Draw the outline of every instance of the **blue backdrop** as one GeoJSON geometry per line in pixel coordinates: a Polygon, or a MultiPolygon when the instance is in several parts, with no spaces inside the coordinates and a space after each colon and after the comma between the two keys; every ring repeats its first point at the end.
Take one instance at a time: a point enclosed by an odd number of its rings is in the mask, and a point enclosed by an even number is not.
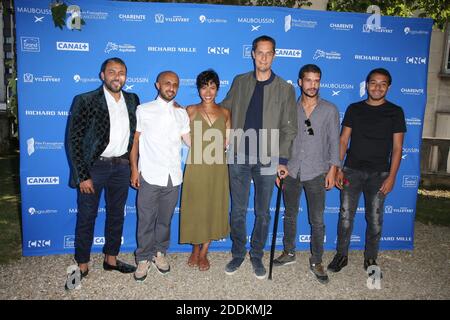
{"type": "MultiPolygon", "coordinates": [[[[420,145],[426,101],[427,67],[432,24],[430,19],[382,17],[380,26],[367,25],[369,14],[340,13],[269,7],[248,7],[186,4],[138,3],[104,1],[70,1],[80,7],[85,24],[80,32],[64,26],[62,30],[54,26],[48,0],[16,0],[16,21],[21,160],[20,171],[21,179],[24,255],[41,255],[73,252],[76,215],[76,191],[68,187],[69,169],[64,146],[64,136],[71,103],[74,95],[97,88],[101,83],[98,77],[100,65],[108,57],[119,56],[127,62],[128,79],[124,89],[138,94],[143,103],[156,97],[154,82],[159,71],[170,69],[178,73],[181,84],[176,101],[183,105],[197,103],[199,99],[195,84],[196,74],[208,68],[216,69],[221,79],[221,87],[217,101],[221,101],[229,89],[234,76],[252,70],[251,45],[253,39],[263,34],[275,37],[278,47],[273,67],[276,73],[294,85],[298,96],[297,74],[303,64],[314,63],[320,66],[323,72],[320,95],[338,105],[342,118],[348,104],[365,98],[365,77],[372,68],[383,67],[391,71],[394,79],[387,98],[404,108],[407,125],[402,161],[395,188],[385,202],[385,215],[381,249],[412,249],[417,190],[419,181],[420,145]]],[[[335,189],[327,193],[325,216],[327,250],[335,249],[340,193],[335,189]]],[[[136,217],[135,191],[131,188],[126,207],[122,251],[135,250],[136,217]]],[[[309,249],[310,230],[304,196],[302,196],[298,227],[297,248],[301,250],[309,249]]],[[[365,229],[364,208],[362,198],[356,216],[351,248],[360,249],[364,248],[365,229]]],[[[102,200],[96,225],[93,252],[100,252],[103,244],[105,209],[102,200]]],[[[178,244],[178,207],[173,218],[170,251],[189,251],[191,246],[178,244]]],[[[213,243],[212,250],[229,250],[231,243],[229,238],[213,243]]],[[[247,229],[249,236],[253,225],[253,200],[250,200],[247,229]]],[[[280,249],[283,231],[281,218],[277,240],[280,249]]],[[[271,211],[275,211],[275,191],[271,211]]],[[[269,233],[268,248],[273,234],[269,233]]]]}

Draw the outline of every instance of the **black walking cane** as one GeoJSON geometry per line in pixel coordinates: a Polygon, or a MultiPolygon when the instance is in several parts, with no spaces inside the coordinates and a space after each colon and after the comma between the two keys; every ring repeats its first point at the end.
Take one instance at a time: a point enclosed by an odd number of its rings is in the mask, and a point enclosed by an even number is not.
{"type": "MultiPolygon", "coordinates": [[[[276,243],[277,231],[279,215],[280,208],[281,202],[281,196],[283,185],[283,180],[284,179],[280,178],[280,184],[277,195],[276,208],[274,222],[272,240],[271,251],[270,256],[269,273],[268,280],[272,280],[272,273],[274,254],[275,247],[276,243]]],[[[284,171],[280,171],[281,176],[282,175],[286,174],[285,173],[284,171]]]]}

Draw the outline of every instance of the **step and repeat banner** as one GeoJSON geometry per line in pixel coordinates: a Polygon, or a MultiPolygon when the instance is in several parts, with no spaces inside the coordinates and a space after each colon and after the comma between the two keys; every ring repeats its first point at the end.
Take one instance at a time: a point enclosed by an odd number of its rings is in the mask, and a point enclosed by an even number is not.
{"type": "MultiPolygon", "coordinates": [[[[23,255],[69,254],[74,252],[74,231],[77,212],[76,190],[68,187],[69,169],[64,142],[71,101],[75,95],[95,89],[101,85],[99,75],[101,62],[116,55],[127,63],[128,77],[124,90],[138,94],[142,102],[153,100],[157,94],[154,84],[157,74],[164,70],[175,70],[181,79],[177,102],[184,106],[200,102],[195,84],[196,75],[211,67],[219,73],[221,84],[217,101],[221,101],[229,90],[234,76],[252,70],[251,45],[253,39],[266,33],[276,39],[277,47],[273,70],[296,88],[297,97],[300,93],[297,83],[298,71],[303,64],[312,63],[319,65],[323,72],[320,95],[338,106],[342,118],[348,104],[366,98],[365,77],[370,70],[377,67],[388,68],[394,79],[387,99],[403,107],[407,124],[402,160],[395,187],[385,203],[385,215],[381,249],[413,249],[416,198],[419,181],[420,146],[426,101],[427,69],[432,23],[431,19],[384,17],[378,18],[367,14],[340,13],[271,7],[251,7],[161,3],[139,3],[108,1],[70,1],[81,9],[82,30],[74,29],[70,23],[58,28],[53,23],[49,0],[16,0],[16,22],[21,161],[20,165],[23,227],[23,255]]],[[[339,190],[327,191],[325,216],[326,228],[325,249],[335,249],[339,208],[339,190]]],[[[130,188],[125,214],[122,250],[130,252],[136,249],[136,191],[130,188]]],[[[298,226],[297,249],[309,250],[310,232],[305,199],[302,195],[298,226]]],[[[363,249],[365,236],[364,204],[361,196],[351,240],[351,249],[363,249]]],[[[93,251],[100,252],[104,242],[105,203],[101,199],[94,236],[93,251]]],[[[179,207],[173,216],[170,252],[191,251],[190,245],[179,245],[179,207]]],[[[247,227],[249,238],[254,223],[253,190],[247,216],[247,227]]],[[[212,250],[230,250],[232,240],[228,238],[212,243],[212,250]]],[[[282,243],[282,209],[277,243],[280,250],[282,243]]],[[[274,215],[276,193],[274,191],[271,210],[274,215]]],[[[71,9],[65,19],[78,15],[71,9]]],[[[271,225],[267,247],[271,240],[271,225]]]]}

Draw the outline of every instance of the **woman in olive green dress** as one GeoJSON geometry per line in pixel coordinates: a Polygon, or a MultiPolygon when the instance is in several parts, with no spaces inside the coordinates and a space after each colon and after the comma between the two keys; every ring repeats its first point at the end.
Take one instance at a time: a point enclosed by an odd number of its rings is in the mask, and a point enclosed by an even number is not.
{"type": "Polygon", "coordinates": [[[229,231],[228,213],[229,207],[229,183],[225,152],[228,141],[227,135],[231,124],[230,111],[217,105],[215,100],[220,83],[217,73],[212,70],[206,70],[197,76],[197,86],[202,103],[186,107],[191,121],[191,143],[184,175],[180,214],[180,243],[189,243],[193,245],[193,249],[187,264],[192,267],[197,267],[202,271],[208,270],[210,266],[207,256],[209,246],[212,240],[217,240],[228,237],[229,231]]]}

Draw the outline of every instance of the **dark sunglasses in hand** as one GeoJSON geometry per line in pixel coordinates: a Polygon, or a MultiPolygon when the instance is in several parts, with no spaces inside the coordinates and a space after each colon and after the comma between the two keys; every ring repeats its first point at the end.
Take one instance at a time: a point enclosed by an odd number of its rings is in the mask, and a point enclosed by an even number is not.
{"type": "Polygon", "coordinates": [[[306,119],[305,122],[306,127],[307,127],[306,131],[308,132],[308,135],[314,135],[314,132],[311,126],[311,122],[310,119],[306,119]]]}

